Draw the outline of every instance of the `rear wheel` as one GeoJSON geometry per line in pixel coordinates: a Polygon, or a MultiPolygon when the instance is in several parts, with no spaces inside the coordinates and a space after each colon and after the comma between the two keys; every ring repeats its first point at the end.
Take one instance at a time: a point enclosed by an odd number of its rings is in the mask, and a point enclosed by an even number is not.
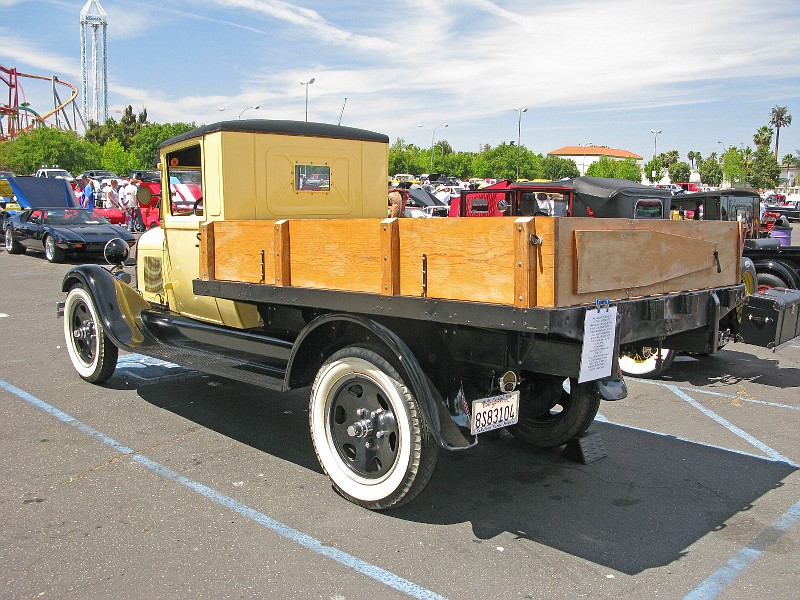
{"type": "Polygon", "coordinates": [[[576,379],[565,380],[555,376],[539,376],[525,384],[521,390],[520,405],[520,417],[517,424],[507,428],[512,435],[524,443],[539,447],[555,447],[565,444],[572,438],[586,431],[592,423],[599,409],[600,397],[594,382],[578,383],[576,379]]]}
{"type": "Polygon", "coordinates": [[[400,373],[374,348],[351,346],[336,352],[320,368],[311,391],[309,413],[311,436],[319,462],[339,494],[362,507],[380,510],[400,506],[417,496],[428,483],[436,464],[438,449],[422,418],[419,403],[409,389],[400,373]]]}
{"type": "Polygon", "coordinates": [[[52,235],[47,235],[44,240],[45,257],[49,262],[54,263],[63,262],[66,254],[65,251],[57,246],[55,239],[52,235]]]}
{"type": "Polygon", "coordinates": [[[64,311],[64,332],[67,349],[74,368],[83,379],[92,383],[100,383],[110,378],[116,367],[118,355],[118,349],[105,334],[102,323],[91,295],[83,287],[77,286],[71,289],[66,299],[64,311]]]}
{"type": "Polygon", "coordinates": [[[662,348],[659,353],[658,347],[642,347],[633,351],[621,352],[619,360],[619,366],[624,375],[647,378],[660,376],[668,369],[675,359],[676,351],[670,349],[662,348]]]}
{"type": "Polygon", "coordinates": [[[13,233],[11,227],[7,226],[5,230],[5,234],[4,238],[6,251],[10,254],[22,254],[25,250],[24,246],[18,242],[13,238],[13,233]]]}

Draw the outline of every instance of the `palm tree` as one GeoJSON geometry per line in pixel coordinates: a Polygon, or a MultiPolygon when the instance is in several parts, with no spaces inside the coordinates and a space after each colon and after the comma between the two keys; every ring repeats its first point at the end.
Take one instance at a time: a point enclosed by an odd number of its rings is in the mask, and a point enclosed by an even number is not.
{"type": "Polygon", "coordinates": [[[689,151],[687,155],[687,157],[690,162],[691,167],[694,168],[696,153],[693,151],[689,151]]]}
{"type": "Polygon", "coordinates": [[[780,128],[783,127],[787,127],[791,124],[792,118],[791,114],[788,113],[788,107],[775,106],[770,113],[769,122],[775,129],[775,156],[776,162],[778,157],[779,136],[780,128]]]}
{"type": "Polygon", "coordinates": [[[757,148],[760,148],[765,146],[768,147],[772,141],[773,131],[766,125],[759,128],[753,137],[753,141],[757,148]]]}

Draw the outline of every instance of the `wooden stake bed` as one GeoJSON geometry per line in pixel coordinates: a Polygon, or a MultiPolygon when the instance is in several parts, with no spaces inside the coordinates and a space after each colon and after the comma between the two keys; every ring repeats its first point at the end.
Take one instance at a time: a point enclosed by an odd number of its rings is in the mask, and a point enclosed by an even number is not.
{"type": "Polygon", "coordinates": [[[615,300],[739,284],[741,248],[738,223],[723,222],[534,217],[502,218],[422,219],[306,219],[271,221],[211,221],[201,225],[201,280],[228,281],[369,293],[393,296],[410,296],[509,305],[523,308],[576,306],[604,298],[615,300]]]}

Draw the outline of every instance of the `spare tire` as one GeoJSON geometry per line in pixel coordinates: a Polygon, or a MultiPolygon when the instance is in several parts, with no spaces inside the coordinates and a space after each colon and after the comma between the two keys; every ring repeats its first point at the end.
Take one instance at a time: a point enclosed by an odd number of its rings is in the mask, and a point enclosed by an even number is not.
{"type": "Polygon", "coordinates": [[[148,187],[144,186],[140,186],[136,193],[137,200],[140,206],[149,207],[153,201],[153,193],[148,187]]]}

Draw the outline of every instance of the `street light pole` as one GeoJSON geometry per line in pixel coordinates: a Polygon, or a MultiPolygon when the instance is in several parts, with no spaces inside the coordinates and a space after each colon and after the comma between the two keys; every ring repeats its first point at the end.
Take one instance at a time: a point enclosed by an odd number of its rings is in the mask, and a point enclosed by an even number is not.
{"type": "Polygon", "coordinates": [[[252,105],[254,106],[249,106],[245,108],[239,113],[238,118],[237,120],[241,120],[242,114],[247,110],[251,109],[255,109],[256,110],[260,108],[260,105],[252,105]]]}
{"type": "Polygon", "coordinates": [[[650,129],[651,133],[654,134],[654,159],[657,155],[657,136],[663,131],[660,129],[656,130],[654,129],[650,129]]]}
{"type": "Polygon", "coordinates": [[[585,164],[586,148],[589,146],[593,146],[593,142],[589,142],[584,144],[583,145],[583,154],[581,172],[581,176],[585,176],[586,172],[585,168],[585,164]]]}
{"type": "Polygon", "coordinates": [[[527,112],[528,108],[526,107],[521,108],[517,107],[514,107],[514,110],[518,112],[518,129],[517,150],[516,173],[516,179],[519,180],[519,170],[520,154],[521,132],[521,119],[522,113],[527,112]]]}
{"type": "MultiPolygon", "coordinates": [[[[450,125],[446,124],[441,124],[437,126],[432,129],[431,148],[431,165],[430,170],[432,174],[433,172],[434,160],[433,155],[434,157],[434,145],[435,133],[438,128],[443,127],[447,128],[450,125]]],[[[422,128],[426,128],[426,126],[422,124],[418,124],[418,127],[422,128]]]]}
{"type": "Polygon", "coordinates": [[[299,80],[301,85],[305,86],[305,121],[308,122],[308,90],[309,86],[315,82],[315,78],[313,77],[307,81],[303,80],[299,80]]]}

